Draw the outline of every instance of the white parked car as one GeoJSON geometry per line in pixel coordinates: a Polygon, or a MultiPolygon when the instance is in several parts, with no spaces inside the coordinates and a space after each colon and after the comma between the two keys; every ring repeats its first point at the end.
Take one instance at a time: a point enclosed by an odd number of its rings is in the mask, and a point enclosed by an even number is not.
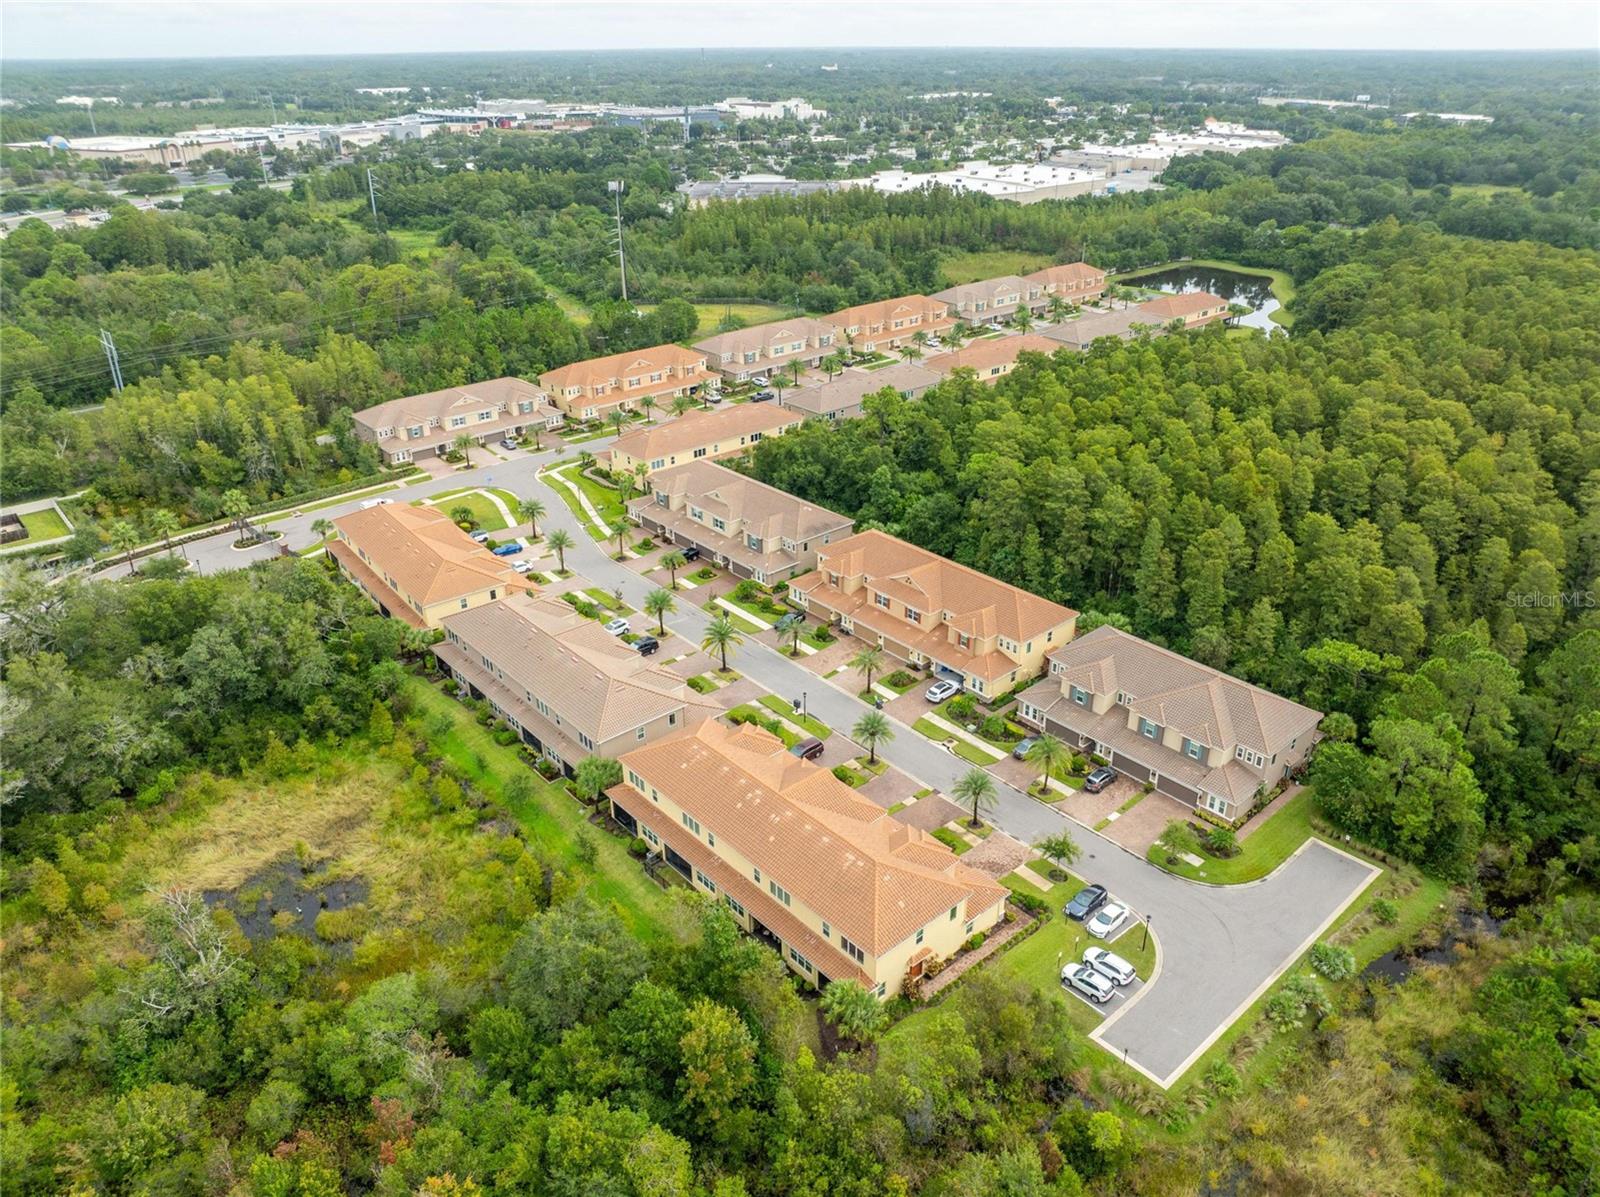
{"type": "Polygon", "coordinates": [[[525,560],[520,560],[513,563],[512,567],[515,572],[525,575],[533,570],[533,563],[525,560]]]}
{"type": "Polygon", "coordinates": [[[375,498],[360,502],[360,508],[364,510],[373,508],[378,506],[391,504],[393,500],[389,498],[375,498]]]}
{"type": "Polygon", "coordinates": [[[1123,926],[1129,917],[1131,911],[1124,905],[1117,902],[1110,902],[1103,906],[1086,924],[1086,929],[1091,936],[1102,939],[1108,939],[1123,926]]]}
{"type": "Polygon", "coordinates": [[[1062,983],[1097,1004],[1103,1004],[1111,1000],[1116,990],[1112,982],[1094,969],[1082,964],[1069,964],[1064,967],[1061,975],[1062,983]]]}
{"type": "Polygon", "coordinates": [[[1136,970],[1128,961],[1104,948],[1098,947],[1086,948],[1083,954],[1083,963],[1112,981],[1119,986],[1125,986],[1137,979],[1136,970]]]}
{"type": "Polygon", "coordinates": [[[961,688],[959,683],[948,679],[944,679],[934,683],[925,693],[925,699],[931,703],[939,703],[957,694],[961,688]]]}
{"type": "Polygon", "coordinates": [[[470,534],[471,539],[478,544],[485,544],[489,539],[489,532],[479,530],[470,534]]]}
{"type": "Polygon", "coordinates": [[[606,632],[614,636],[620,636],[630,631],[628,619],[621,617],[616,617],[604,624],[606,632]]]}

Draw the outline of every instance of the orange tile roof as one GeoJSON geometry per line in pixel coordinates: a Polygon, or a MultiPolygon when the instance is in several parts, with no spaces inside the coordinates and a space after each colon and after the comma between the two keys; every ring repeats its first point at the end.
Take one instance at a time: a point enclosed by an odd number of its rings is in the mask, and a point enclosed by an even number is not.
{"type": "Polygon", "coordinates": [[[1072,263],[1053,265],[1024,276],[1027,281],[1041,283],[1071,290],[1090,285],[1097,285],[1104,282],[1106,271],[1085,262],[1080,261],[1072,263]]]}
{"type": "Polygon", "coordinates": [[[865,331],[879,324],[885,332],[897,332],[892,327],[894,321],[921,315],[921,322],[911,331],[928,330],[936,326],[947,326],[953,322],[948,313],[948,305],[924,295],[915,294],[849,307],[824,318],[827,323],[837,327],[842,335],[849,328],[859,328],[865,331]]]}
{"type": "Polygon", "coordinates": [[[675,371],[679,377],[685,368],[692,365],[703,371],[706,363],[706,353],[672,344],[665,344],[649,348],[580,361],[545,373],[540,376],[540,385],[554,392],[573,387],[587,388],[597,384],[620,385],[622,379],[656,371],[675,371]]]}
{"type": "Polygon", "coordinates": [[[968,918],[1004,899],[1007,890],[994,880],[959,862],[959,858],[927,833],[898,821],[825,770],[790,753],[779,738],[750,723],[733,729],[709,719],[678,734],[624,754],[620,763],[672,800],[816,914],[873,955],[879,955],[964,902],[968,918]]]}
{"type": "Polygon", "coordinates": [[[804,415],[769,403],[731,404],[716,410],[689,411],[674,420],[634,429],[613,442],[613,451],[643,461],[691,451],[696,448],[731,440],[754,433],[769,435],[803,423],[804,415]]]}
{"type": "Polygon", "coordinates": [[[1031,334],[983,338],[959,350],[940,354],[926,360],[925,365],[930,369],[947,373],[959,368],[971,368],[978,372],[981,380],[992,367],[1013,363],[1021,352],[1037,352],[1049,355],[1061,348],[1060,343],[1038,334],[1031,334]]]}
{"type": "Polygon", "coordinates": [[[1139,312],[1165,320],[1191,316],[1205,310],[1220,308],[1226,312],[1227,301],[1213,294],[1205,292],[1186,292],[1161,297],[1139,305],[1139,312]]]}
{"type": "Polygon", "coordinates": [[[843,579],[863,574],[872,586],[926,612],[950,612],[947,622],[959,630],[977,635],[997,633],[1020,643],[1074,618],[1077,612],[874,529],[864,531],[819,550],[819,568],[791,582],[791,587],[806,593],[818,586],[827,587],[826,574],[835,573],[843,579]]]}
{"type": "Polygon", "coordinates": [[[495,586],[507,593],[532,590],[532,586],[500,559],[473,540],[436,507],[386,503],[337,518],[332,522],[343,538],[367,555],[363,558],[377,573],[390,577],[418,603],[427,606],[495,586]]]}

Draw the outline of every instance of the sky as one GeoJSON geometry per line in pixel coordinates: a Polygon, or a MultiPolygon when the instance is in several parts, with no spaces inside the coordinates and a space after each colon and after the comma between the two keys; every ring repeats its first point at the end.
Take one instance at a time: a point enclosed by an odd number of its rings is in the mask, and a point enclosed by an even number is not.
{"type": "Polygon", "coordinates": [[[878,0],[874,3],[801,0],[719,3],[691,0],[489,3],[381,0],[364,3],[251,2],[153,3],[146,0],[0,0],[0,55],[7,59],[215,57],[374,53],[768,47],[993,46],[1374,50],[1600,50],[1600,0],[1056,0],[1052,3],[1029,0],[878,0]]]}

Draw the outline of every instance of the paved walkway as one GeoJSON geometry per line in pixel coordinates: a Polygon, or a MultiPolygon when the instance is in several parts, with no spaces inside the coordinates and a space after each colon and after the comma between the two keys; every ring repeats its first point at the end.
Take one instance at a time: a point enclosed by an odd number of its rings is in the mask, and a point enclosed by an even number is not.
{"type": "MultiPolygon", "coordinates": [[[[1173,876],[1009,784],[999,782],[990,822],[1028,844],[1068,829],[1084,850],[1076,871],[1104,885],[1149,920],[1158,940],[1161,968],[1155,980],[1102,1024],[1092,1037],[1162,1085],[1169,1085],[1360,893],[1379,870],[1315,839],[1270,877],[1248,885],[1216,888],[1173,876]]],[[[579,526],[578,519],[538,470],[569,449],[563,445],[407,486],[395,496],[405,502],[460,485],[499,486],[546,502],[545,530],[561,527],[574,535],[567,566],[606,591],[620,586],[626,602],[637,610],[656,583],[615,560],[579,526]]],[[[730,654],[730,665],[767,691],[786,698],[806,691],[810,713],[837,730],[851,727],[867,707],[851,691],[819,682],[806,666],[750,640],[730,654]]],[[[948,793],[972,766],[901,723],[880,755],[920,785],[948,793]]],[[[238,568],[266,554],[232,552],[230,531],[190,543],[188,552],[200,572],[238,568]]],[[[292,549],[315,544],[311,521],[346,514],[360,505],[354,500],[274,524],[292,549]]],[[[710,615],[685,601],[666,623],[691,644],[699,644],[710,615]]],[[[911,823],[927,802],[924,798],[896,816],[911,823]]],[[[115,575],[123,565],[97,576],[115,575]]]]}

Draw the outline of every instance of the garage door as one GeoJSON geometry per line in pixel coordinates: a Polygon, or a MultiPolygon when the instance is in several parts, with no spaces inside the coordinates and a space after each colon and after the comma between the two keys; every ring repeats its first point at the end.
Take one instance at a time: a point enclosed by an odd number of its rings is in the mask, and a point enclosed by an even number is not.
{"type": "Polygon", "coordinates": [[[1113,752],[1111,759],[1112,765],[1122,774],[1133,778],[1139,781],[1147,781],[1150,775],[1149,770],[1144,766],[1119,752],[1113,752]]]}
{"type": "Polygon", "coordinates": [[[1162,775],[1157,778],[1155,785],[1156,790],[1189,805],[1194,805],[1197,798],[1197,791],[1181,784],[1169,777],[1162,775]]]}

